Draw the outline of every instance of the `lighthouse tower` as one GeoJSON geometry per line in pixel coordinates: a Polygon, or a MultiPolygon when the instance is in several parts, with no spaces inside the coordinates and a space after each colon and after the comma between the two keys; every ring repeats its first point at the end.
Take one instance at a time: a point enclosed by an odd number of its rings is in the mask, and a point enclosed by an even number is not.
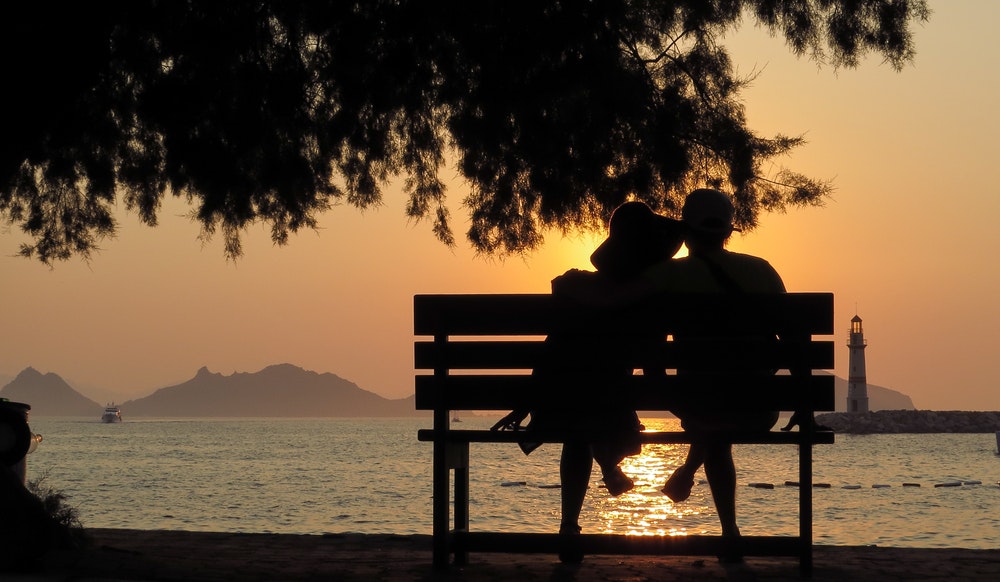
{"type": "Polygon", "coordinates": [[[867,392],[865,357],[866,342],[864,339],[861,318],[856,315],[852,318],[848,346],[850,351],[847,402],[847,413],[865,413],[869,411],[869,400],[867,392]]]}

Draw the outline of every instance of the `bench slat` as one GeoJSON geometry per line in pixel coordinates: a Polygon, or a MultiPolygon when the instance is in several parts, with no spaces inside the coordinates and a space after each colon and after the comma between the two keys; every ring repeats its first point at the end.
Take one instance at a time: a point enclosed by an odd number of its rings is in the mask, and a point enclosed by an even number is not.
{"type": "Polygon", "coordinates": [[[615,393],[615,405],[623,408],[641,410],[665,410],[711,406],[712,410],[779,410],[790,411],[805,408],[820,411],[835,410],[834,377],[830,375],[799,377],[783,375],[742,378],[737,382],[731,383],[701,376],[669,376],[665,378],[655,378],[638,375],[619,379],[613,387],[602,387],[600,393],[589,397],[581,389],[579,384],[568,382],[562,385],[546,384],[531,375],[507,375],[486,375],[416,376],[416,409],[421,410],[447,409],[452,410],[507,410],[520,407],[533,408],[557,407],[570,408],[576,403],[592,406],[611,393],[615,393]]]}
{"type": "Polygon", "coordinates": [[[472,294],[414,295],[414,334],[419,335],[546,335],[555,329],[580,330],[602,333],[606,330],[657,329],[672,331],[716,329],[749,332],[764,330],[806,334],[833,334],[833,295],[829,293],[790,293],[786,294],[664,294],[651,301],[627,308],[607,309],[584,307],[548,294],[472,294]]]}
{"type": "MultiPolygon", "coordinates": [[[[574,347],[580,354],[579,360],[587,360],[590,353],[600,353],[609,360],[617,361],[634,369],[675,369],[683,365],[686,369],[712,368],[718,365],[721,353],[725,354],[728,365],[745,368],[786,369],[793,365],[814,369],[830,369],[834,366],[835,346],[833,341],[798,342],[765,342],[743,339],[718,340],[710,344],[700,340],[665,341],[652,345],[647,341],[638,348],[624,340],[611,345],[595,339],[591,342],[575,342],[574,347]]],[[[454,370],[490,370],[531,369],[541,364],[551,350],[545,341],[452,341],[445,343],[418,340],[414,345],[414,360],[416,370],[432,370],[439,368],[454,370]]]]}

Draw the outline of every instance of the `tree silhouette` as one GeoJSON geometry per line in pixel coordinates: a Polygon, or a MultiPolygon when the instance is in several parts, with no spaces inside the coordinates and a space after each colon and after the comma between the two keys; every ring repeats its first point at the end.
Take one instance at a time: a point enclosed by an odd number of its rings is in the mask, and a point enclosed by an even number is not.
{"type": "Polygon", "coordinates": [[[119,203],[153,226],[165,195],[185,197],[207,236],[222,231],[227,256],[239,256],[241,231],[258,220],[270,225],[273,241],[283,243],[296,230],[316,226],[318,215],[340,201],[362,208],[381,203],[383,188],[394,179],[404,179],[410,217],[429,220],[438,239],[454,244],[441,172],[447,159],[469,185],[464,204],[472,220],[467,236],[476,251],[501,254],[534,249],[546,228],[569,230],[598,226],[623,201],[633,197],[669,214],[687,190],[708,184],[734,193],[740,227],[753,228],[760,212],[820,201],[831,185],[785,169],[768,176],[761,168],[803,142],[796,136],[761,137],[748,128],[739,94],[749,79],[737,77],[720,38],[750,20],[785,38],[793,52],[835,67],[854,67],[867,53],[879,54],[897,70],[913,58],[911,26],[929,18],[925,0],[540,0],[420,1],[412,0],[192,2],[133,0],[70,4],[41,0],[4,5],[7,34],[0,36],[0,72],[5,82],[4,134],[0,146],[0,216],[30,236],[20,253],[47,262],[88,253],[115,230],[114,209],[119,203]]]}

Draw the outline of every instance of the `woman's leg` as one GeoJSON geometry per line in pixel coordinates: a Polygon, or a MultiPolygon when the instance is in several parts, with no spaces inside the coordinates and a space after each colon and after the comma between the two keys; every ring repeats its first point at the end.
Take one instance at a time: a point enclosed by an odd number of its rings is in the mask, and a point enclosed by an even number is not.
{"type": "Polygon", "coordinates": [[[689,450],[684,463],[671,474],[661,491],[669,497],[673,502],[680,502],[686,500],[690,495],[693,486],[694,476],[705,460],[705,445],[694,443],[689,446],[689,450]]]}
{"type": "Polygon", "coordinates": [[[579,538],[580,530],[579,519],[589,482],[593,463],[593,451],[588,443],[569,442],[563,444],[560,462],[561,494],[561,506],[560,543],[559,560],[565,563],[580,563],[583,559],[583,553],[579,546],[579,538]]]}
{"type": "Polygon", "coordinates": [[[622,470],[619,465],[627,455],[623,453],[625,449],[620,443],[612,442],[592,443],[592,450],[593,458],[600,468],[603,480],[609,494],[616,497],[634,488],[634,482],[622,470]]]}
{"type": "Polygon", "coordinates": [[[591,475],[593,454],[589,443],[568,442],[563,444],[560,462],[561,496],[561,508],[562,514],[561,529],[572,529],[579,532],[579,519],[591,475]]]}

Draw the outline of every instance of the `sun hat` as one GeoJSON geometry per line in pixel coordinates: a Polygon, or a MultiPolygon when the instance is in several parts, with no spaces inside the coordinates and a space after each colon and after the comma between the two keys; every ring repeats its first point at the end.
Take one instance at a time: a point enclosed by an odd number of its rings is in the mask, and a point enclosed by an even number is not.
{"type": "Polygon", "coordinates": [[[615,209],[609,221],[609,237],[591,254],[590,261],[598,271],[616,276],[625,276],[637,274],[653,264],[671,257],[680,249],[684,234],[684,226],[680,221],[656,214],[643,202],[634,201],[624,203],[615,209]]]}
{"type": "Polygon", "coordinates": [[[734,230],[733,223],[734,206],[729,196],[717,189],[695,189],[686,197],[682,210],[682,220],[689,229],[698,234],[727,236],[734,230]]]}

